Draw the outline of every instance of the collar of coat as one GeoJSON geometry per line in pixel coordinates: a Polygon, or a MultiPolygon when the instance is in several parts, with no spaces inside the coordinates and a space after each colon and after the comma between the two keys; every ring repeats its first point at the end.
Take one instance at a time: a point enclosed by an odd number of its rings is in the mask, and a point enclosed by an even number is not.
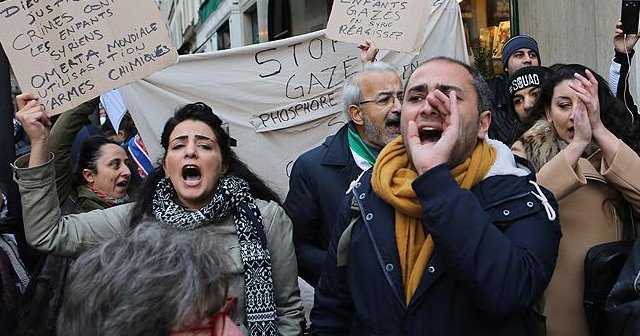
{"type": "Polygon", "coordinates": [[[525,176],[529,175],[532,172],[526,167],[517,163],[513,154],[508,146],[498,140],[488,139],[489,145],[496,149],[497,154],[495,162],[486,175],[485,179],[492,176],[506,175],[525,176]]]}
{"type": "MultiPolygon", "coordinates": [[[[567,146],[567,143],[560,138],[552,124],[545,119],[540,119],[528,130],[519,139],[523,145],[527,157],[532,163],[537,171],[567,146]]],[[[596,145],[592,142],[585,150],[582,157],[590,159],[596,155],[599,151],[596,145]]]]}

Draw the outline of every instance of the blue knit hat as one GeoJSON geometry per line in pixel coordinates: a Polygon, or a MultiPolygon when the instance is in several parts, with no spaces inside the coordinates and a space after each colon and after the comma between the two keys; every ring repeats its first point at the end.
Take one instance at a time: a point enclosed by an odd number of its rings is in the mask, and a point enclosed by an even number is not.
{"type": "Polygon", "coordinates": [[[539,61],[540,60],[540,56],[538,44],[532,37],[525,35],[517,35],[510,38],[504,45],[502,49],[502,58],[501,60],[503,69],[507,66],[508,61],[512,54],[519,49],[526,48],[533,50],[538,56],[539,61]]]}

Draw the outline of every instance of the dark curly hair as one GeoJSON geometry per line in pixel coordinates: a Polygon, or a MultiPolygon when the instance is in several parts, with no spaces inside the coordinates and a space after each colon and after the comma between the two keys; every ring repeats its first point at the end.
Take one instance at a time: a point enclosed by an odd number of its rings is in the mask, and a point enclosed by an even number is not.
{"type": "Polygon", "coordinates": [[[523,122],[518,135],[521,135],[532,126],[538,119],[545,118],[546,110],[550,108],[555,87],[564,80],[570,80],[575,79],[574,73],[578,73],[585,77],[587,68],[593,74],[598,83],[598,94],[601,118],[605,127],[624,142],[636,152],[640,154],[640,134],[639,129],[640,121],[638,117],[634,117],[627,109],[622,102],[613,95],[609,89],[609,85],[605,79],[594,71],[580,64],[556,64],[549,67],[550,73],[541,85],[539,97],[530,114],[523,122]]]}
{"type": "Polygon", "coordinates": [[[86,169],[97,173],[97,161],[102,155],[101,148],[109,143],[119,147],[118,143],[103,136],[99,135],[95,135],[86,139],[81,146],[75,174],[75,181],[76,186],[80,186],[87,185],[87,182],[82,172],[86,169]]]}
{"type": "MultiPolygon", "coordinates": [[[[223,122],[212,110],[209,106],[201,102],[186,105],[176,111],[173,117],[168,120],[165,125],[161,137],[161,144],[165,151],[165,157],[169,142],[169,137],[177,125],[184,121],[189,120],[201,121],[209,126],[214,133],[219,146],[222,159],[222,163],[228,167],[227,174],[233,175],[241,178],[248,182],[253,197],[267,201],[281,202],[276,193],[270,188],[242,162],[231,148],[231,144],[235,142],[229,135],[222,126],[223,122]]],[[[138,225],[146,215],[152,217],[152,202],[158,182],[165,177],[164,171],[161,165],[157,165],[149,176],[144,181],[137,191],[137,205],[133,208],[131,218],[131,226],[134,227],[138,225]]]]}

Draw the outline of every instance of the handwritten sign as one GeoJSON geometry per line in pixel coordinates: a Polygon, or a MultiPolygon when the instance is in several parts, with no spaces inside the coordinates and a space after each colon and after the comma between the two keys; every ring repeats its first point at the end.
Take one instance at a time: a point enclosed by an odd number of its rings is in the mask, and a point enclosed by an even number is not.
{"type": "Polygon", "coordinates": [[[36,93],[47,110],[55,114],[63,112],[102,93],[137,80],[177,62],[177,54],[157,8],[151,0],[13,0],[0,3],[0,41],[9,59],[22,90],[36,93]]]}
{"type": "Polygon", "coordinates": [[[271,83],[278,82],[282,83],[281,92],[276,93],[280,98],[280,103],[274,108],[260,111],[253,114],[250,121],[257,132],[271,131],[298,125],[320,118],[340,112],[342,108],[341,100],[338,96],[345,79],[359,71],[361,67],[358,57],[359,51],[352,45],[321,38],[313,38],[302,41],[286,44],[281,44],[277,47],[263,49],[255,52],[254,57],[258,77],[255,81],[271,83]]]}
{"type": "Polygon", "coordinates": [[[370,0],[334,0],[333,5],[326,32],[328,38],[335,40],[355,43],[359,43],[366,40],[372,40],[379,48],[407,52],[413,54],[418,53],[426,38],[425,29],[427,19],[433,7],[431,1],[418,1],[370,0]]]}
{"type": "MultiPolygon", "coordinates": [[[[179,63],[141,80],[122,87],[120,91],[147,148],[152,162],[163,157],[164,151],[160,144],[160,137],[166,121],[178,108],[187,103],[201,101],[207,103],[220,118],[228,123],[230,135],[239,141],[234,150],[243,161],[284,199],[288,186],[288,175],[294,162],[299,155],[323,142],[327,136],[335,133],[345,122],[346,116],[343,111],[341,90],[346,78],[350,77],[362,67],[357,58],[360,52],[354,44],[333,41],[325,38],[325,31],[318,31],[307,35],[214,52],[180,56],[179,63]]],[[[445,0],[441,5],[435,6],[424,29],[428,37],[417,56],[381,49],[377,59],[393,65],[404,82],[421,63],[435,56],[447,56],[469,63],[459,5],[455,0],[445,0]]]]}

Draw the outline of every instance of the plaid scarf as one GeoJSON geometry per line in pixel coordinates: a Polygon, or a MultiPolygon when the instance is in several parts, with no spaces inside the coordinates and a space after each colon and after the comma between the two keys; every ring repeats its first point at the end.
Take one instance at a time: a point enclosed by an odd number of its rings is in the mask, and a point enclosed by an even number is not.
{"type": "Polygon", "coordinates": [[[274,299],[274,291],[270,256],[259,210],[255,204],[247,182],[235,176],[227,175],[220,179],[212,200],[202,208],[197,211],[192,211],[175,202],[176,192],[168,177],[159,180],[153,200],[153,212],[156,218],[180,230],[190,230],[200,228],[207,224],[220,221],[229,215],[233,214],[239,242],[242,261],[244,266],[245,294],[247,327],[251,336],[264,335],[278,335],[277,317],[274,299]]]}

